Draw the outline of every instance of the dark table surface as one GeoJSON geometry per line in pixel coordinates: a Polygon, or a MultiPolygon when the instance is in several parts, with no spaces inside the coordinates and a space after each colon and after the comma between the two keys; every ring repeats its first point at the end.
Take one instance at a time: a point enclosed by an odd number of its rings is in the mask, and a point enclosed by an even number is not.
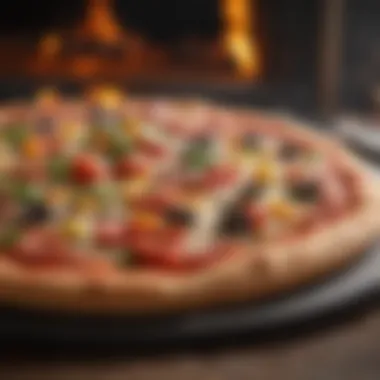
{"type": "Polygon", "coordinates": [[[61,352],[39,355],[34,352],[16,354],[13,349],[1,355],[0,364],[0,379],[8,380],[19,379],[37,380],[52,379],[93,380],[104,379],[111,380],[160,379],[201,380],[225,379],[294,380],[340,380],[380,380],[380,307],[372,305],[315,326],[310,326],[295,333],[281,331],[268,339],[262,338],[258,341],[252,337],[240,338],[199,347],[181,347],[159,350],[154,353],[136,355],[117,353],[99,356],[95,356],[83,353],[68,355],[61,352]]]}

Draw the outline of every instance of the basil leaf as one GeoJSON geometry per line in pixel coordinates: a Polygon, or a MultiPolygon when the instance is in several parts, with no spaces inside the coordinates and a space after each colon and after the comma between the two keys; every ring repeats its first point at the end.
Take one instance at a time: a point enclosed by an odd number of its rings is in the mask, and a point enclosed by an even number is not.
{"type": "Polygon", "coordinates": [[[125,155],[130,153],[132,150],[132,143],[130,139],[124,136],[114,136],[109,140],[109,145],[108,154],[112,160],[117,160],[121,158],[125,155]]]}
{"type": "Polygon", "coordinates": [[[193,170],[201,170],[207,168],[211,163],[210,155],[209,155],[207,151],[205,151],[202,149],[192,149],[186,153],[184,159],[186,167],[193,170]]]}
{"type": "Polygon", "coordinates": [[[68,178],[69,166],[69,160],[65,157],[53,157],[48,163],[48,172],[49,178],[55,181],[59,182],[64,181],[68,178]]]}
{"type": "Polygon", "coordinates": [[[41,188],[35,185],[30,184],[23,182],[15,182],[11,187],[10,191],[12,197],[22,204],[29,204],[29,203],[41,200],[43,197],[43,193],[41,188]]]}
{"type": "Polygon", "coordinates": [[[4,131],[3,136],[7,143],[14,147],[15,148],[19,147],[27,137],[29,132],[26,126],[25,126],[21,124],[13,124],[8,126],[4,129],[4,131]]]}

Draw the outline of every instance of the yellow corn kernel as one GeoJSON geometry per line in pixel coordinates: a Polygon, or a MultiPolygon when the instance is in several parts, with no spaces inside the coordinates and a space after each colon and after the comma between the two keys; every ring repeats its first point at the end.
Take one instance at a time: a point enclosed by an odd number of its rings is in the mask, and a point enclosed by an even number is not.
{"type": "Polygon", "coordinates": [[[140,213],[136,213],[131,223],[140,228],[145,229],[156,229],[162,226],[163,225],[163,221],[161,217],[152,213],[146,212],[138,212],[140,213]]]}
{"type": "Polygon", "coordinates": [[[290,220],[294,218],[295,214],[295,209],[293,205],[285,200],[279,199],[275,201],[270,205],[271,213],[277,218],[283,220],[290,220]]]}
{"type": "Polygon", "coordinates": [[[121,191],[123,200],[128,202],[130,200],[140,195],[145,191],[146,187],[146,181],[143,179],[137,179],[139,180],[130,181],[126,181],[121,184],[121,191]]]}
{"type": "Polygon", "coordinates": [[[254,177],[261,183],[269,183],[275,180],[277,169],[276,171],[275,163],[274,163],[269,160],[265,160],[260,162],[259,161],[258,165],[255,170],[254,177]]]}
{"type": "Polygon", "coordinates": [[[66,221],[63,226],[62,229],[65,236],[71,239],[82,239],[88,237],[90,233],[90,223],[82,217],[76,216],[66,221]]]}
{"type": "Polygon", "coordinates": [[[97,88],[93,90],[92,90],[90,95],[92,99],[106,109],[112,109],[116,108],[120,105],[122,100],[122,93],[115,88],[111,87],[100,87],[102,88],[97,88]]]}
{"type": "Polygon", "coordinates": [[[22,150],[25,156],[30,159],[42,158],[43,157],[45,152],[45,148],[43,142],[43,141],[36,137],[29,137],[24,143],[22,147],[22,150]]]}

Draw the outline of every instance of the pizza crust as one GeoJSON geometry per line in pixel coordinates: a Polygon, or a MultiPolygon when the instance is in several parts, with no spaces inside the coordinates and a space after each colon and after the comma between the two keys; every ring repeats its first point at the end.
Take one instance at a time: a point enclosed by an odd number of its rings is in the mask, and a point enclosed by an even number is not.
{"type": "Polygon", "coordinates": [[[249,247],[240,248],[228,259],[213,266],[194,273],[168,273],[144,270],[129,270],[106,273],[86,272],[63,269],[51,271],[32,271],[22,267],[4,256],[0,260],[0,300],[15,305],[76,312],[107,313],[161,313],[198,308],[246,300],[255,300],[294,289],[336,270],[363,253],[366,248],[380,236],[380,183],[370,171],[350,153],[345,151],[339,143],[323,137],[317,132],[296,127],[292,121],[292,129],[314,143],[324,147],[329,151],[339,155],[339,159],[357,175],[361,182],[361,205],[341,219],[326,225],[301,238],[285,243],[273,242],[254,250],[249,247]]]}

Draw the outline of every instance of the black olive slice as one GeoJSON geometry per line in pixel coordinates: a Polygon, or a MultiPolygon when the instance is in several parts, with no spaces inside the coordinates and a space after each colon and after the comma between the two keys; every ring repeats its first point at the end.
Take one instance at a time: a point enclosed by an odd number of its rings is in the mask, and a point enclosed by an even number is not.
{"type": "Polygon", "coordinates": [[[179,207],[171,207],[166,210],[165,215],[165,220],[170,224],[178,226],[182,226],[186,227],[191,226],[194,222],[194,214],[189,210],[185,208],[179,207]]]}
{"type": "Polygon", "coordinates": [[[28,225],[32,225],[41,224],[49,220],[50,216],[50,212],[47,206],[42,202],[36,202],[38,201],[23,205],[23,209],[21,212],[21,223],[28,225]]]}
{"type": "Polygon", "coordinates": [[[243,207],[236,207],[228,210],[222,218],[220,229],[221,234],[225,235],[236,236],[240,236],[245,235],[249,233],[251,229],[251,223],[247,215],[244,211],[243,207]]]}
{"type": "Polygon", "coordinates": [[[314,181],[300,181],[290,185],[289,191],[291,196],[296,200],[302,202],[313,202],[317,201],[318,198],[320,193],[318,183],[314,181]]]}

